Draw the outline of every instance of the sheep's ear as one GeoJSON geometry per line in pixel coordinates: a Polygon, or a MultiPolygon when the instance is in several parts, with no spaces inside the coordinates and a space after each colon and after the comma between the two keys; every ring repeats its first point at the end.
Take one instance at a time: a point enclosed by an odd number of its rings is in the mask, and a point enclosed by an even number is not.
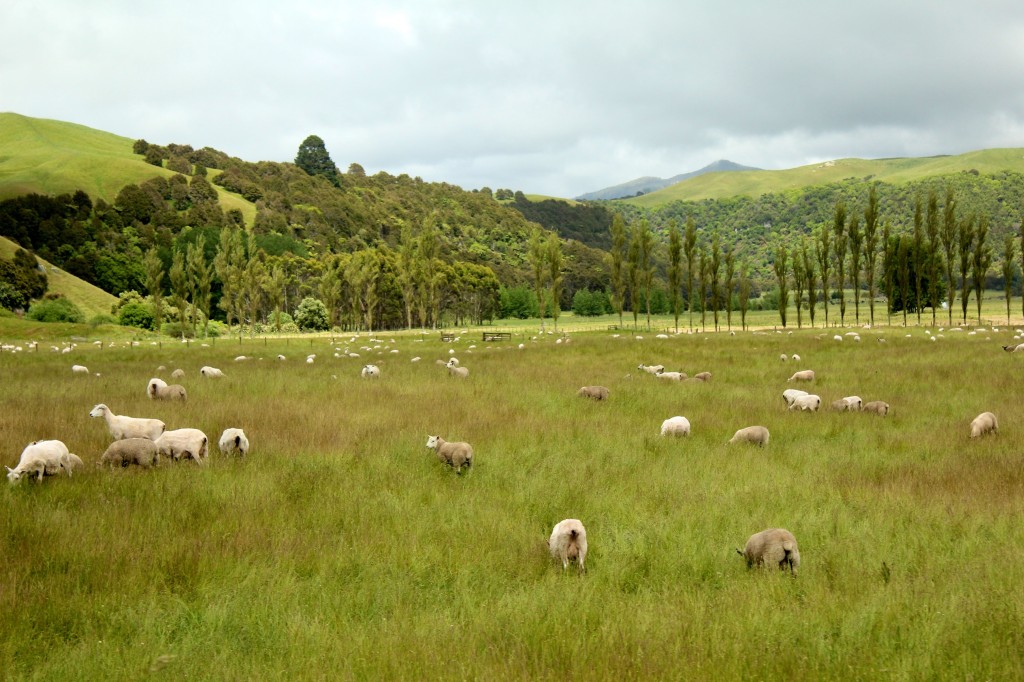
{"type": "Polygon", "coordinates": [[[9,472],[14,472],[12,471],[14,470],[7,466],[5,466],[6,470],[9,472]]]}

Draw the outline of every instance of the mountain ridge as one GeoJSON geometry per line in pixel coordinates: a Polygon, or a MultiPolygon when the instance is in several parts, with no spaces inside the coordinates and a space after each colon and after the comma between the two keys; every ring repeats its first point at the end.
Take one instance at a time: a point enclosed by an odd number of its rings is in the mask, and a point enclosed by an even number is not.
{"type": "Polygon", "coordinates": [[[680,174],[667,178],[660,178],[653,176],[645,176],[623,183],[580,195],[574,198],[579,201],[594,200],[608,200],[630,198],[646,194],[660,190],[680,182],[708,173],[742,171],[756,171],[761,169],[740,164],[724,159],[719,159],[695,171],[680,174]]]}

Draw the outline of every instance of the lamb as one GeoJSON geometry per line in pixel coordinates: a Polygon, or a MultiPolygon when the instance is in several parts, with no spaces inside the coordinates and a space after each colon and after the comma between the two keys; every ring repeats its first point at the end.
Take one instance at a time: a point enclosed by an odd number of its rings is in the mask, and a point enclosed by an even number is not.
{"type": "Polygon", "coordinates": [[[363,367],[361,371],[361,378],[380,378],[380,370],[377,366],[372,364],[368,364],[363,367]]]}
{"type": "Polygon", "coordinates": [[[138,418],[116,415],[104,404],[98,404],[90,412],[90,417],[103,417],[107,424],[111,437],[115,440],[119,440],[127,438],[147,438],[154,441],[162,435],[166,428],[164,422],[156,419],[138,418]]]}
{"type": "Polygon", "coordinates": [[[1015,352],[1024,351],[1024,343],[1020,344],[1016,344],[1006,345],[1002,346],[1005,351],[1010,352],[1015,352]]]}
{"type": "Polygon", "coordinates": [[[783,392],[783,398],[786,403],[787,407],[792,405],[796,398],[803,396],[809,395],[808,392],[796,389],[788,389],[783,392]]]}
{"type": "Polygon", "coordinates": [[[668,435],[685,437],[690,435],[691,429],[690,423],[686,417],[680,416],[676,416],[665,420],[662,424],[661,429],[661,435],[664,436],[668,435]]]}
{"type": "Polygon", "coordinates": [[[454,364],[450,359],[446,366],[450,376],[463,379],[468,378],[469,374],[469,368],[459,366],[457,360],[454,364]]]}
{"type": "Polygon", "coordinates": [[[862,399],[858,396],[849,396],[835,400],[831,405],[831,408],[838,411],[860,411],[862,408],[862,399]]]}
{"type": "Polygon", "coordinates": [[[733,444],[745,442],[757,445],[762,447],[768,444],[770,436],[768,429],[763,426],[752,426],[739,429],[728,443],[733,444]]]}
{"type": "MultiPolygon", "coordinates": [[[[42,480],[44,475],[55,475],[66,467],[70,477],[73,466],[71,456],[66,445],[58,440],[43,440],[33,442],[25,447],[15,468],[6,467],[8,480],[12,484],[16,483],[25,475],[37,474],[37,480],[42,480]]],[[[80,459],[75,456],[75,460],[80,463],[80,459]]]]}
{"type": "Polygon", "coordinates": [[[673,381],[682,381],[688,378],[686,373],[674,371],[667,372],[663,371],[656,374],[655,375],[656,378],[673,381]]]}
{"type": "Polygon", "coordinates": [[[69,478],[71,477],[73,470],[84,466],[84,463],[80,457],[73,453],[69,453],[62,458],[62,466],[68,473],[69,478]]]}
{"type": "Polygon", "coordinates": [[[657,374],[664,371],[664,365],[657,365],[647,366],[642,363],[638,365],[637,369],[644,371],[650,374],[657,374]]]}
{"type": "Polygon", "coordinates": [[[187,400],[187,393],[183,386],[178,384],[170,385],[158,378],[152,378],[147,386],[147,394],[150,399],[171,400],[179,400],[183,401],[187,400]]]}
{"type": "Polygon", "coordinates": [[[577,396],[584,397],[599,401],[606,400],[610,397],[609,389],[603,386],[583,386],[577,392],[577,396]]]}
{"type": "Polygon", "coordinates": [[[798,381],[813,381],[815,378],[815,374],[813,370],[802,370],[794,373],[788,380],[789,382],[798,381]]]}
{"type": "Polygon", "coordinates": [[[246,456],[249,450],[249,442],[243,430],[239,428],[229,428],[224,430],[219,440],[219,448],[222,454],[232,454],[236,453],[242,456],[246,456]]]}
{"type": "Polygon", "coordinates": [[[889,404],[882,401],[870,401],[872,402],[865,403],[863,407],[863,411],[873,413],[882,416],[886,416],[889,410],[889,404]]]}
{"type": "Polygon", "coordinates": [[[208,440],[205,434],[197,428],[182,428],[174,430],[167,431],[155,441],[159,455],[165,456],[175,461],[190,457],[201,465],[208,456],[208,440]]]}
{"type": "Polygon", "coordinates": [[[586,530],[581,521],[577,519],[565,519],[555,525],[548,541],[548,545],[552,558],[560,560],[565,571],[568,567],[571,560],[576,560],[580,573],[585,573],[585,559],[587,552],[586,530]]]}
{"type": "Polygon", "coordinates": [[[797,354],[794,353],[791,358],[793,362],[798,362],[801,360],[801,356],[797,354]]]}
{"type": "Polygon", "coordinates": [[[792,533],[785,529],[775,528],[762,531],[751,536],[742,551],[738,547],[736,551],[745,558],[748,568],[755,566],[775,566],[783,570],[789,569],[795,577],[800,563],[800,557],[796,539],[792,533]]]}
{"type": "Polygon", "coordinates": [[[172,378],[176,379],[185,377],[185,372],[181,369],[179,368],[174,370],[171,374],[172,378]]]}
{"type": "Polygon", "coordinates": [[[472,448],[468,443],[462,442],[447,442],[439,436],[430,435],[426,442],[426,447],[430,449],[434,449],[439,460],[453,467],[459,475],[463,466],[471,467],[473,459],[473,452],[472,448]]]}
{"type": "Polygon", "coordinates": [[[976,417],[971,423],[971,430],[970,437],[974,438],[985,435],[989,433],[997,433],[998,429],[998,424],[996,416],[990,412],[983,412],[976,417]]]}
{"type": "Polygon", "coordinates": [[[820,408],[821,399],[818,395],[809,394],[808,395],[800,396],[795,399],[788,409],[792,410],[811,411],[816,411],[820,408]]]}
{"type": "Polygon", "coordinates": [[[118,467],[126,467],[132,464],[147,469],[158,463],[158,447],[155,442],[146,438],[128,438],[111,443],[101,457],[100,463],[118,467]]]}
{"type": "Polygon", "coordinates": [[[788,357],[786,354],[780,354],[780,356],[779,358],[782,363],[787,362],[789,358],[788,357]]]}
{"type": "Polygon", "coordinates": [[[711,380],[712,376],[710,372],[701,372],[694,375],[693,379],[703,382],[707,382],[711,380]]]}
{"type": "Polygon", "coordinates": [[[210,378],[224,378],[225,375],[220,369],[208,366],[203,366],[200,370],[200,374],[205,377],[210,378]]]}
{"type": "Polygon", "coordinates": [[[71,369],[74,374],[89,374],[89,370],[86,366],[82,365],[74,364],[71,369]]]}

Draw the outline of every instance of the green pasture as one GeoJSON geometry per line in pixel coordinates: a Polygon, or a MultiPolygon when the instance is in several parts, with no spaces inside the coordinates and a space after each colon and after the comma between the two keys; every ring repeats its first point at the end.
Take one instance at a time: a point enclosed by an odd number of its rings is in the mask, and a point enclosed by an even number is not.
{"type": "Polygon", "coordinates": [[[5,679],[610,679],[1020,679],[1024,674],[1024,457],[1021,448],[1023,358],[1001,351],[1008,332],[945,332],[936,342],[901,329],[861,330],[862,343],[836,342],[818,331],[684,335],[640,340],[608,331],[570,333],[568,341],[516,331],[509,342],[485,344],[474,330],[453,341],[392,335],[125,345],[82,343],[70,353],[0,353],[5,390],[0,427],[3,464],[13,467],[24,444],[58,437],[86,461],[84,472],[0,488],[0,669],[5,679]],[[226,427],[244,427],[253,446],[244,462],[212,453],[207,465],[163,463],[153,471],[100,469],[95,465],[108,442],[105,424],[87,414],[100,401],[119,414],[160,418],[171,428],[199,427],[214,441],[226,427]],[[798,577],[747,569],[734,550],[752,533],[771,527],[789,528],[798,539],[803,560],[798,577]],[[797,368],[818,372],[811,389],[827,403],[846,394],[890,403],[891,415],[788,412],[780,395],[797,368]],[[588,574],[564,573],[546,554],[545,541],[556,521],[579,517],[589,532],[588,574]],[[428,433],[471,442],[477,455],[473,469],[458,477],[423,447],[428,433]],[[187,404],[154,403],[144,396],[148,379],[184,369],[187,404]],[[664,382],[635,369],[640,362],[714,375],[708,384],[664,382]],[[770,428],[771,441],[765,449],[725,444],[735,430],[756,423],[770,428]],[[999,416],[1000,433],[972,442],[968,422],[983,410],[999,416]],[[689,418],[694,434],[685,440],[659,437],[660,423],[675,414],[689,418]],[[437,363],[451,352],[471,371],[465,382],[450,378],[437,363]],[[602,404],[575,397],[577,388],[593,383],[609,387],[612,397],[602,404]],[[380,380],[360,380],[359,369],[369,361],[381,367],[380,380]],[[225,380],[201,379],[202,365],[221,367],[225,380]],[[71,375],[71,363],[88,365],[91,375],[71,375]],[[779,362],[779,353],[802,355],[800,364],[779,362]]]}

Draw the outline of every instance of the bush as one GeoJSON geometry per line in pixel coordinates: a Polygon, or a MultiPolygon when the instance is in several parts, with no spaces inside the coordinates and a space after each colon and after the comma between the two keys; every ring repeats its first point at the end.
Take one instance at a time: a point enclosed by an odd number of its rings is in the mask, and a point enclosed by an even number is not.
{"type": "Polygon", "coordinates": [[[575,293],[572,303],[572,310],[576,316],[598,316],[611,312],[611,304],[605,292],[601,291],[592,292],[586,289],[580,289],[575,293]]]}
{"type": "Polygon", "coordinates": [[[189,328],[187,322],[183,332],[183,327],[179,321],[171,321],[163,323],[161,333],[164,335],[176,338],[194,338],[193,331],[189,328]]]}
{"type": "Polygon", "coordinates": [[[154,330],[155,317],[149,305],[139,302],[130,302],[122,306],[118,315],[118,323],[123,326],[127,326],[150,330],[154,330]]]}
{"type": "Polygon", "coordinates": [[[27,315],[28,319],[40,322],[61,322],[80,323],[84,321],[84,316],[80,309],[70,300],[62,296],[52,297],[48,297],[31,305],[27,315]]]}
{"type": "Polygon", "coordinates": [[[88,320],[88,324],[94,327],[107,324],[111,324],[113,325],[120,324],[118,319],[112,315],[104,313],[101,313],[94,316],[88,320]]]}
{"type": "Polygon", "coordinates": [[[329,329],[329,320],[326,307],[322,301],[311,297],[306,297],[301,302],[294,315],[294,319],[300,330],[305,331],[324,331],[329,329]]]}
{"type": "Polygon", "coordinates": [[[539,308],[536,297],[532,290],[525,286],[518,286],[510,288],[501,288],[500,293],[500,317],[505,318],[525,319],[538,316],[539,308]]]}

